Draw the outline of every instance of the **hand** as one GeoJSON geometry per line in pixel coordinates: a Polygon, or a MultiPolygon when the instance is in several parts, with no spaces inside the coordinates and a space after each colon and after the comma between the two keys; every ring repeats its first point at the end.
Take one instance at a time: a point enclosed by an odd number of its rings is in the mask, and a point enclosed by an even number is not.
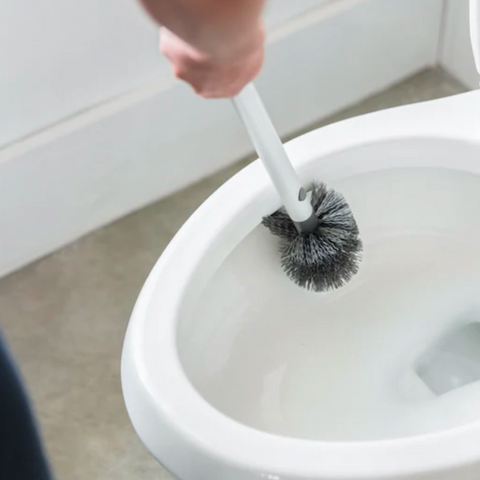
{"type": "Polygon", "coordinates": [[[264,47],[265,37],[263,25],[259,24],[257,30],[248,36],[252,41],[248,47],[243,46],[242,50],[233,48],[229,50],[229,54],[220,58],[216,58],[195,48],[181,39],[163,26],[160,30],[160,50],[168,59],[176,77],[187,82],[192,86],[196,93],[205,98],[231,98],[240,92],[246,84],[253,80],[260,72],[264,58],[264,47]]]}

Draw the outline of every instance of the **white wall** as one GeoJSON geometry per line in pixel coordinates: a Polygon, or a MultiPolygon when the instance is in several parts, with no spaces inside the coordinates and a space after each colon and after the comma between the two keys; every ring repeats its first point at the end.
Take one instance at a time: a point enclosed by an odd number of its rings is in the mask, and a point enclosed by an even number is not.
{"type": "Polygon", "coordinates": [[[475,67],[469,33],[469,0],[446,0],[444,16],[444,24],[439,59],[441,65],[449,72],[468,87],[474,89],[478,88],[479,84],[479,76],[475,67]]]}
{"type": "Polygon", "coordinates": [[[277,26],[295,17],[305,13],[321,5],[334,2],[339,0],[268,0],[266,5],[265,14],[265,19],[267,27],[272,27],[277,26]]]}
{"type": "MultiPolygon", "coordinates": [[[[0,150],[0,275],[5,274],[123,215],[185,186],[231,163],[252,149],[229,101],[203,101],[193,95],[189,88],[173,79],[165,63],[158,56],[156,29],[150,25],[131,0],[55,0],[29,1],[31,10],[12,0],[4,0],[0,5],[0,133],[3,143],[18,140],[0,150]]],[[[436,62],[442,6],[441,0],[274,0],[269,15],[270,29],[266,64],[257,85],[281,133],[291,133],[394,83],[436,62]]]]}
{"type": "MultiPolygon", "coordinates": [[[[157,47],[157,29],[140,8],[136,0],[1,0],[0,8],[0,147],[23,137],[158,77],[168,69],[166,61],[159,55],[157,47]]],[[[268,6],[267,19],[269,27],[276,25],[329,0],[272,0],[268,6]]]]}
{"type": "Polygon", "coordinates": [[[154,26],[146,20],[133,0],[40,0],[2,0],[0,4],[0,106],[2,122],[0,126],[0,145],[11,142],[52,124],[70,115],[154,78],[166,67],[166,63],[159,59],[155,49],[156,33],[154,26]]]}

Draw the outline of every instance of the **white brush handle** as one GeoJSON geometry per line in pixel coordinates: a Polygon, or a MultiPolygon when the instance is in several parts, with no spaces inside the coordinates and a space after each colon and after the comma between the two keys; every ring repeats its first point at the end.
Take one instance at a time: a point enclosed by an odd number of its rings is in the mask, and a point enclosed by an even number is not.
{"type": "Polygon", "coordinates": [[[313,210],[311,205],[292,165],[289,160],[282,143],[258,94],[254,85],[250,82],[239,95],[233,98],[233,102],[259,156],[280,196],[290,218],[297,223],[305,222],[312,218],[313,210]]]}
{"type": "Polygon", "coordinates": [[[470,0],[470,35],[474,57],[477,70],[480,75],[480,0],[470,0]]]}

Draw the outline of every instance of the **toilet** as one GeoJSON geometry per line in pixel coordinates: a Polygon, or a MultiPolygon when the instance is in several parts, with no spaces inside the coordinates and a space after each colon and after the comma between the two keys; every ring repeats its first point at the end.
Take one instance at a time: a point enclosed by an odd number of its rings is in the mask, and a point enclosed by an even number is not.
{"type": "Polygon", "coordinates": [[[357,220],[364,243],[364,257],[359,273],[346,287],[319,295],[302,289],[290,282],[280,268],[276,239],[259,223],[282,205],[259,161],[242,170],[212,195],[183,226],[155,265],[139,296],[128,327],[122,357],[122,386],[127,409],[135,430],[147,448],[162,465],[180,479],[265,480],[480,480],[480,233],[480,90],[438,100],[386,110],[344,121],[310,132],[286,144],[287,152],[305,186],[315,178],[344,193],[357,220]]]}

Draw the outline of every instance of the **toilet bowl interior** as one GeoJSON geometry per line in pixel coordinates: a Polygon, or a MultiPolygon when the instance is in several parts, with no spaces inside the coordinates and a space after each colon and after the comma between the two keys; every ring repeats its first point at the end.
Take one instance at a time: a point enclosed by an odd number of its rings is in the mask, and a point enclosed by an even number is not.
{"type": "MultiPolygon", "coordinates": [[[[419,362],[447,332],[480,319],[480,176],[457,169],[453,160],[451,169],[428,166],[398,166],[357,174],[332,181],[331,185],[346,196],[358,221],[365,247],[364,259],[358,276],[343,289],[324,294],[310,293],[289,282],[279,266],[276,239],[260,226],[247,235],[210,278],[194,308],[180,320],[177,340],[179,357],[187,377],[198,392],[214,407],[231,418],[257,429],[284,436],[328,441],[369,440],[406,437],[444,430],[480,420],[480,382],[472,381],[447,391],[434,391],[419,371],[419,362]]],[[[313,171],[321,176],[321,166],[312,166],[313,171]]],[[[451,155],[459,154],[452,146],[451,155]]]]}

